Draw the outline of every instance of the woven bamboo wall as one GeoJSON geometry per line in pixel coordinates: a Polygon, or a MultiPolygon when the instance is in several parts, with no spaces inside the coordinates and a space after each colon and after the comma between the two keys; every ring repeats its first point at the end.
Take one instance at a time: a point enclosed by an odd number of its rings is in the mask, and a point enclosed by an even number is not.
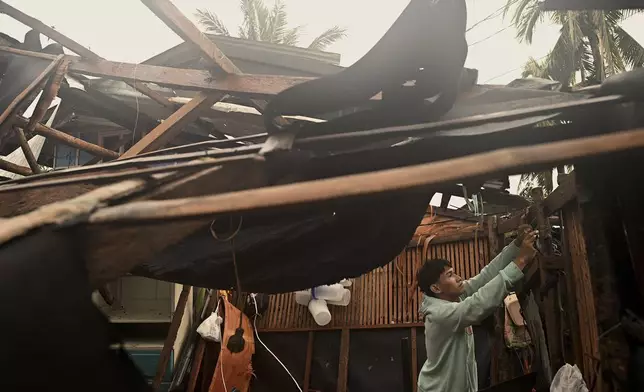
{"type": "MultiPolygon", "coordinates": [[[[375,270],[353,280],[351,304],[347,307],[330,306],[332,322],[323,328],[316,325],[306,307],[296,304],[293,293],[275,295],[271,296],[268,309],[262,318],[258,320],[258,329],[265,331],[278,331],[317,330],[347,328],[378,328],[408,325],[419,323],[418,309],[421,298],[419,290],[409,295],[414,273],[424,258],[421,256],[422,248],[408,248],[393,261],[384,267],[375,270]]],[[[487,238],[437,244],[428,246],[426,258],[444,258],[452,261],[455,271],[466,279],[475,275],[489,262],[489,252],[487,238]]]]}

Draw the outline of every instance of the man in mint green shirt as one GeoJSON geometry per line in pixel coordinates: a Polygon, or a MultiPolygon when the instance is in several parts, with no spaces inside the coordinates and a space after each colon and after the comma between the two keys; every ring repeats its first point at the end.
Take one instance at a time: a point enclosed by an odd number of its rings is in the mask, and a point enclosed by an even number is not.
{"type": "Polygon", "coordinates": [[[438,259],[426,261],[419,271],[416,279],[418,286],[424,294],[420,310],[424,318],[427,359],[422,368],[418,380],[418,392],[474,392],[478,391],[477,372],[472,325],[482,321],[496,310],[510,291],[512,286],[523,278],[523,270],[535,255],[534,242],[537,235],[527,226],[522,226],[516,239],[502,250],[498,256],[476,276],[466,281],[455,274],[448,260],[438,259]]]}

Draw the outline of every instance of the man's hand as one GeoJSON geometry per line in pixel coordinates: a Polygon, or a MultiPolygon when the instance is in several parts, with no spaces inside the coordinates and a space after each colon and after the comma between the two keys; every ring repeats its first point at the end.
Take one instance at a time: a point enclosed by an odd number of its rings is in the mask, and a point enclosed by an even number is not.
{"type": "Polygon", "coordinates": [[[536,254],[536,250],[534,247],[534,243],[536,239],[538,233],[537,231],[533,231],[529,227],[523,230],[520,236],[521,240],[519,254],[516,259],[515,263],[519,268],[523,270],[532,260],[536,254]]]}
{"type": "Polygon", "coordinates": [[[531,226],[526,224],[523,224],[518,227],[517,232],[517,236],[514,241],[514,243],[517,247],[521,247],[524,240],[527,235],[531,232],[532,232],[532,228],[531,226]]]}

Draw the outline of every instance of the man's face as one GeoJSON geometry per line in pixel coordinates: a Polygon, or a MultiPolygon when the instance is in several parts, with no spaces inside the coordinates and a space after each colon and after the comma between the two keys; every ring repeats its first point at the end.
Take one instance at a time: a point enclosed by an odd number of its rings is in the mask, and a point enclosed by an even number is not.
{"type": "Polygon", "coordinates": [[[446,267],[444,272],[441,274],[438,282],[432,286],[432,290],[437,294],[446,299],[456,299],[463,294],[464,290],[464,281],[459,275],[455,274],[453,268],[449,267],[446,267]]]}

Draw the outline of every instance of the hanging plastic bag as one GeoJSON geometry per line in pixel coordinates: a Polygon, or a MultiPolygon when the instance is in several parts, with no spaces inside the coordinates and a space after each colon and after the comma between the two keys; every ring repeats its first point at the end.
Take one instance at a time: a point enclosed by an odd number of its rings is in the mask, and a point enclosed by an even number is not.
{"type": "Polygon", "coordinates": [[[583,379],[583,377],[579,369],[576,365],[566,364],[559,369],[554,378],[550,388],[550,392],[588,392],[588,389],[583,379]]]}
{"type": "Polygon", "coordinates": [[[197,333],[204,339],[210,341],[217,342],[221,342],[221,325],[224,319],[218,315],[219,302],[214,312],[201,323],[197,329],[197,333]]]}

